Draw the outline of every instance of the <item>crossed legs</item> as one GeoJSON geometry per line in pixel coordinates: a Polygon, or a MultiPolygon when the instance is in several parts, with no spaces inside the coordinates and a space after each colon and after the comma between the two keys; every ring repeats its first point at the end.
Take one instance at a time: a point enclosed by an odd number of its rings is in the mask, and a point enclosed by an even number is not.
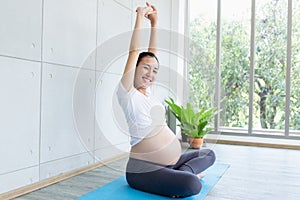
{"type": "Polygon", "coordinates": [[[160,195],[175,197],[185,197],[197,194],[201,191],[202,185],[197,175],[202,172],[213,164],[215,160],[215,156],[214,152],[208,149],[202,149],[204,150],[189,152],[182,154],[180,158],[176,164],[171,166],[162,166],[152,163],[145,161],[130,158],[127,165],[126,173],[126,177],[128,184],[132,187],[143,191],[160,195]]]}

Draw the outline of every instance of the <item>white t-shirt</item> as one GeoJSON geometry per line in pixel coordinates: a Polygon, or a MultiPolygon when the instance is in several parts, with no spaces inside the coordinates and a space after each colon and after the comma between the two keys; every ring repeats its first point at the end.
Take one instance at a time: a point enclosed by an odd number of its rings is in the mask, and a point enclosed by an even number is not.
{"type": "Polygon", "coordinates": [[[118,88],[117,93],[118,100],[125,114],[128,125],[131,138],[130,144],[133,146],[141,141],[142,139],[151,134],[155,134],[155,130],[159,130],[162,126],[166,126],[165,109],[163,105],[156,97],[152,95],[150,90],[148,88],[145,96],[142,92],[139,92],[136,88],[132,87],[128,92],[125,88],[120,81],[118,88]]]}

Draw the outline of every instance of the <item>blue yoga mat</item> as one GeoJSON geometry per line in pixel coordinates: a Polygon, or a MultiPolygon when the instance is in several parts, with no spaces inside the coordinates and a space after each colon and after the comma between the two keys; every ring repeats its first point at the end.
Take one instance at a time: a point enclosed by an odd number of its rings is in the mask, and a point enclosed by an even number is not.
{"type": "MultiPolygon", "coordinates": [[[[121,176],[123,177],[117,179],[112,182],[105,185],[76,199],[79,200],[145,200],[157,200],[172,199],[167,197],[152,194],[133,189],[128,185],[126,181],[125,176],[121,176]]],[[[180,199],[189,200],[201,200],[205,198],[205,197],[218,181],[222,176],[228,168],[230,166],[227,164],[222,164],[216,163],[204,172],[205,173],[205,177],[199,181],[203,182],[202,183],[202,188],[199,194],[190,197],[182,198],[180,199]]]]}

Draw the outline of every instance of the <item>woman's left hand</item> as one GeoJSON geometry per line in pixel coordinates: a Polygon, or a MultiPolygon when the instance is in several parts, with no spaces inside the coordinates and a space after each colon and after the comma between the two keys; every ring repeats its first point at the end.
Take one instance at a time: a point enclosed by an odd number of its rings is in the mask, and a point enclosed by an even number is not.
{"type": "Polygon", "coordinates": [[[150,4],[151,3],[146,2],[147,7],[151,7],[153,9],[147,13],[146,12],[146,17],[150,20],[152,25],[156,25],[157,23],[158,18],[157,14],[157,10],[155,6],[150,4]]]}

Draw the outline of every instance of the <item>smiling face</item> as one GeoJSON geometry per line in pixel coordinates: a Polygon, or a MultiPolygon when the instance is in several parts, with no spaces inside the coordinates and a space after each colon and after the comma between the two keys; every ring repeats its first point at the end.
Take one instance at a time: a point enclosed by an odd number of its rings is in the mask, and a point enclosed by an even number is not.
{"type": "Polygon", "coordinates": [[[148,87],[152,85],[156,78],[156,76],[158,72],[158,64],[157,60],[153,57],[149,56],[146,56],[141,59],[136,68],[134,82],[134,87],[138,90],[143,92],[144,93],[148,87]]]}

